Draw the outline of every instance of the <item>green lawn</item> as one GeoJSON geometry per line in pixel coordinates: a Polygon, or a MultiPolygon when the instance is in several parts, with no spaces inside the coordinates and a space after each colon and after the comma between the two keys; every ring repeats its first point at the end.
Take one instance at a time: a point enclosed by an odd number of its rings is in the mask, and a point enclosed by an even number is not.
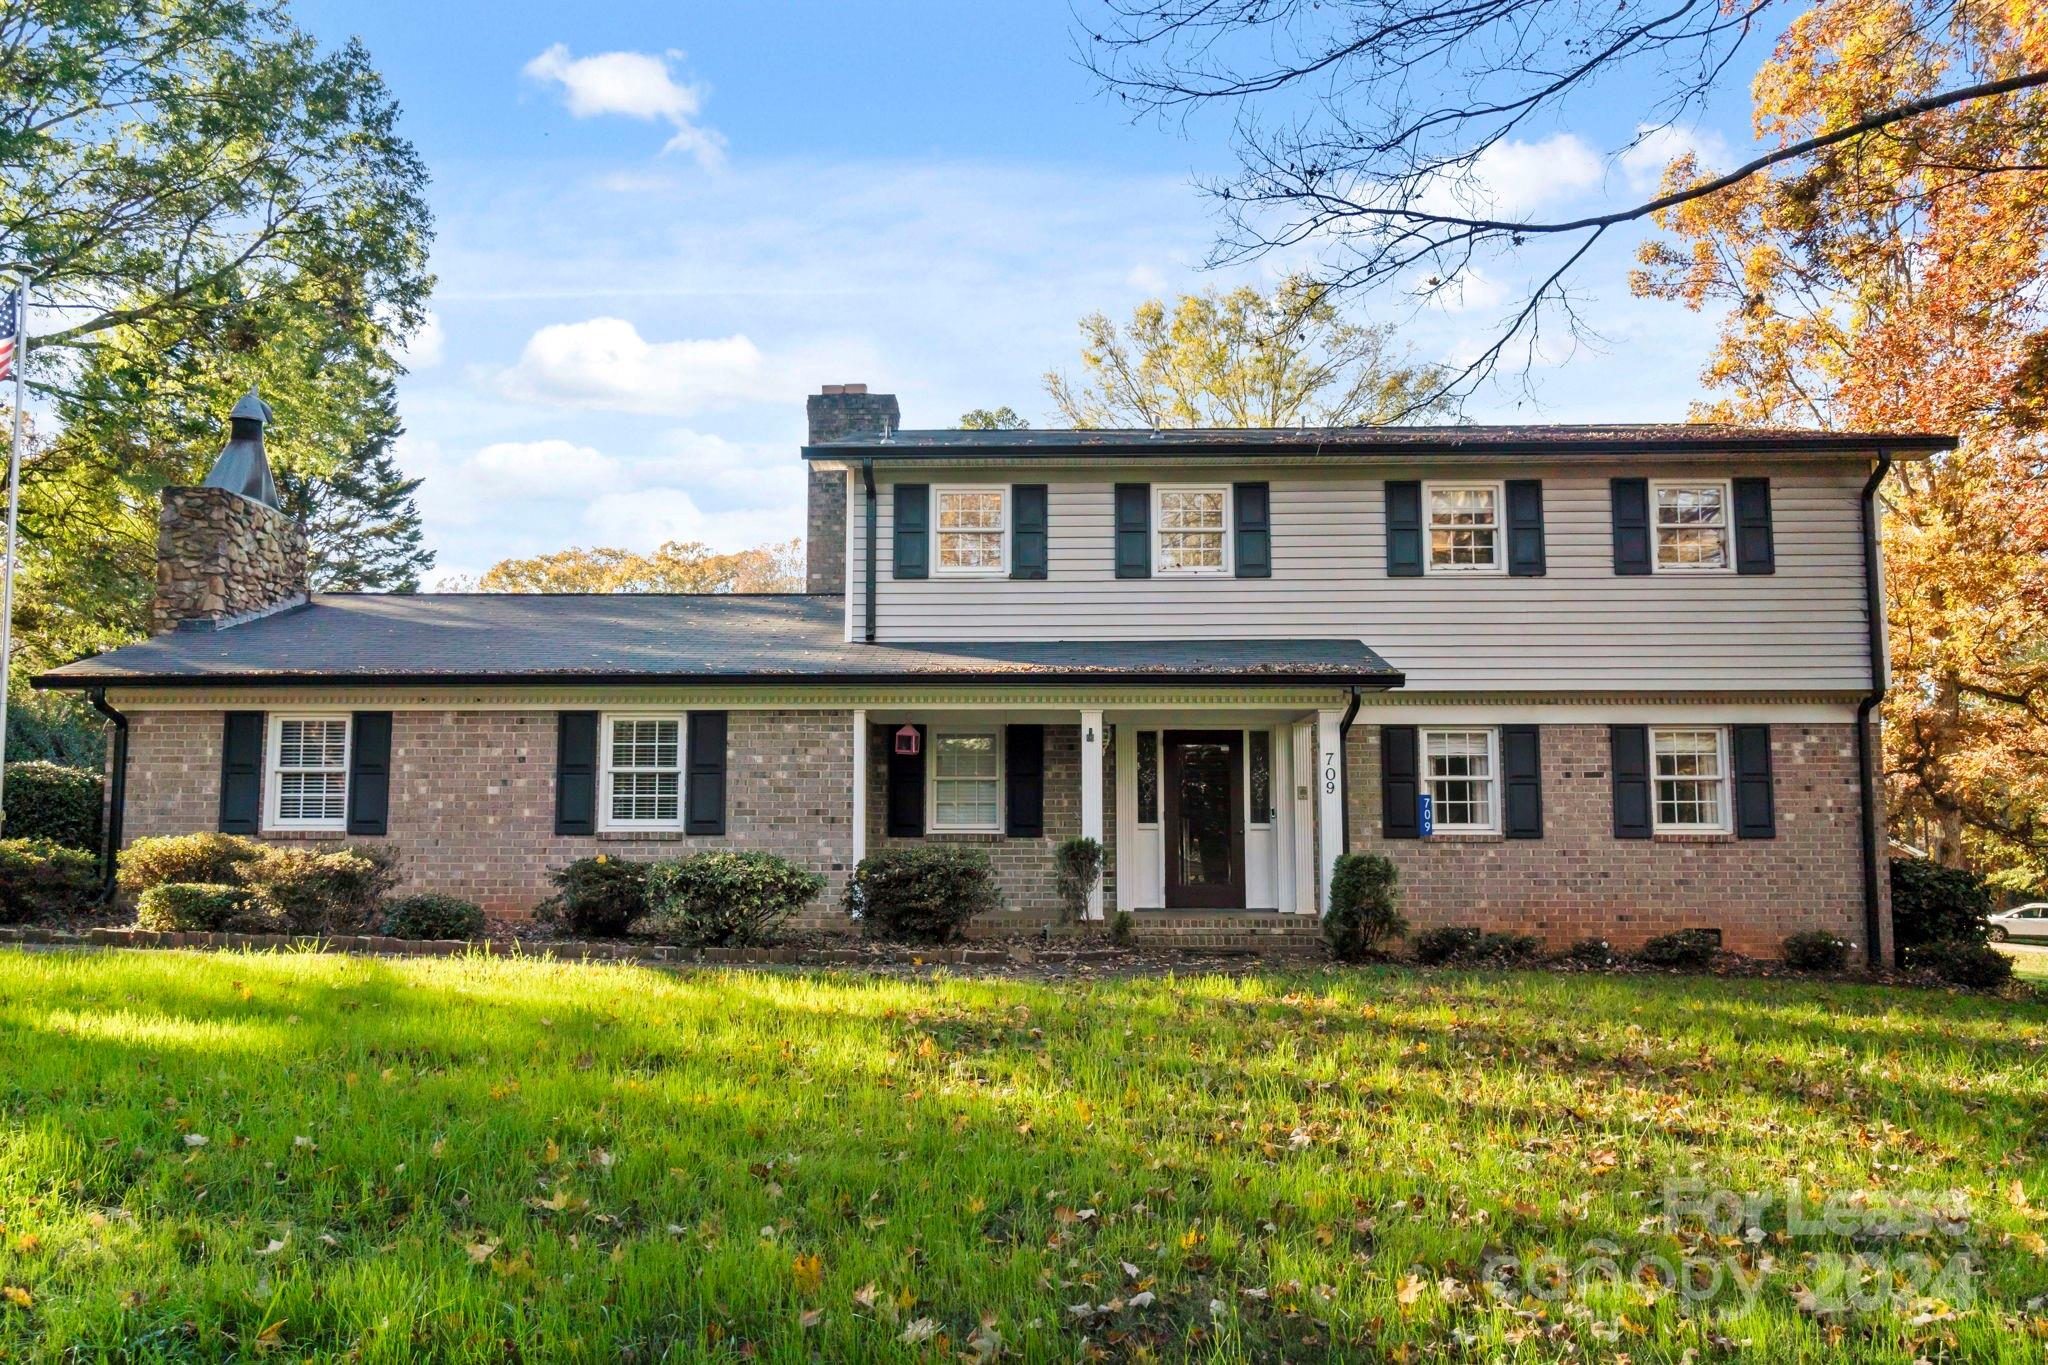
{"type": "Polygon", "coordinates": [[[2048,1331],[2048,1008],[1927,993],[1741,981],[1386,972],[1042,985],[572,967],[517,961],[0,952],[0,1359],[742,1359],[778,1360],[1176,1358],[2040,1360],[2048,1331]],[[1663,1215],[1669,1179],[1764,1199],[1763,1231],[1663,1215]],[[1888,1199],[1955,1200],[1961,1223],[1851,1232],[1888,1199]],[[1785,1182],[1798,1179],[1810,1200],[1837,1197],[1832,1227],[1786,1229],[1785,1182]],[[1689,1297],[1635,1272],[1690,1256],[1698,1289],[1689,1297]]]}

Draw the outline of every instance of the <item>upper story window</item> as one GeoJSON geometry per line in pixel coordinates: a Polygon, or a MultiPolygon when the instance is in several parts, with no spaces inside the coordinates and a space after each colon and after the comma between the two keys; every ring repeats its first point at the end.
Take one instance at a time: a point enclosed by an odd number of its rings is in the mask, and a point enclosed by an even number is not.
{"type": "Polygon", "coordinates": [[[1498,831],[1497,772],[1497,731],[1487,728],[1425,729],[1420,733],[1425,789],[1432,798],[1434,829],[1444,833],[1493,833],[1498,831]]]}
{"type": "Polygon", "coordinates": [[[1426,488],[1429,540],[1429,571],[1434,572],[1496,572],[1502,569],[1500,514],[1502,499],[1501,484],[1430,483],[1426,488]]]}
{"type": "Polygon", "coordinates": [[[1654,795],[1654,829],[1658,832],[1726,832],[1728,825],[1727,773],[1725,731],[1717,727],[1653,728],[1650,733],[1654,795]]]}
{"type": "Polygon", "coordinates": [[[278,715],[270,718],[267,828],[282,830],[342,830],[346,828],[350,722],[348,716],[310,716],[278,715]]]}
{"type": "Polygon", "coordinates": [[[938,732],[931,738],[930,775],[931,830],[947,832],[1001,832],[1000,814],[1002,754],[999,731],[938,732]]]}
{"type": "Polygon", "coordinates": [[[936,488],[937,572],[952,574],[999,574],[1007,572],[1007,543],[1009,500],[1007,487],[936,488]]]}
{"type": "Polygon", "coordinates": [[[1228,547],[1228,491],[1226,486],[1157,486],[1154,491],[1154,560],[1157,573],[1170,575],[1227,574],[1230,570],[1228,547]]]}
{"type": "Polygon", "coordinates": [[[1651,484],[1655,541],[1654,565],[1658,572],[1723,571],[1731,568],[1729,512],[1729,486],[1725,481],[1659,482],[1651,484]]]}
{"type": "Polygon", "coordinates": [[[602,807],[606,829],[680,829],[682,824],[683,718],[679,715],[607,716],[605,722],[604,789],[602,807]]]}

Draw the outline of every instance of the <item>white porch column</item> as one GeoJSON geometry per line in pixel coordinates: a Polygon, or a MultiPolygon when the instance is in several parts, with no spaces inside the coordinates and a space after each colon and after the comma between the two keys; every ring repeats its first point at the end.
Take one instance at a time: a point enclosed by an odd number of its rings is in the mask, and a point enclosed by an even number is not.
{"type": "Polygon", "coordinates": [[[855,708],[852,712],[852,757],[853,767],[851,857],[849,871],[858,866],[865,856],[867,835],[868,743],[867,710],[855,708]]]}
{"type": "Polygon", "coordinates": [[[1316,787],[1319,863],[1318,907],[1321,914],[1328,914],[1334,865],[1341,848],[1343,825],[1343,766],[1345,759],[1341,746],[1340,726],[1343,712],[1333,709],[1317,711],[1317,760],[1314,780],[1316,787]]]}
{"type": "MultiPolygon", "coordinates": [[[[1095,840],[1105,847],[1103,797],[1103,732],[1102,711],[1081,711],[1081,743],[1080,766],[1081,800],[1081,836],[1095,840]]],[[[1099,921],[1104,917],[1102,883],[1098,880],[1089,897],[1086,918],[1099,921]]]]}

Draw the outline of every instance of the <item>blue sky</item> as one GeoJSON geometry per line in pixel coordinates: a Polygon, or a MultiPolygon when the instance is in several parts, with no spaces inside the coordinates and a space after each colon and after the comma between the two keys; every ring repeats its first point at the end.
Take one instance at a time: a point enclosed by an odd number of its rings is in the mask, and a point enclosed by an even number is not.
{"type": "MultiPolygon", "coordinates": [[[[733,549],[801,533],[803,396],[823,383],[857,381],[901,396],[906,426],[948,426],[970,407],[1008,403],[1043,425],[1042,373],[1076,362],[1076,319],[1095,308],[1120,317],[1144,297],[1274,277],[1285,261],[1222,274],[1200,270],[1214,223],[1192,180],[1230,164],[1220,121],[1170,131],[1131,123],[1101,99],[1074,60],[1068,7],[1053,0],[910,3],[614,4],[574,11],[558,5],[301,0],[299,21],[326,42],[361,36],[405,109],[404,126],[432,170],[438,289],[401,390],[406,468],[427,478],[420,497],[441,577],[478,572],[499,558],[598,543],[645,549],[675,536],[733,549]]],[[[1578,284],[1605,346],[1551,355],[1531,377],[1535,402],[1518,385],[1480,395],[1476,420],[1676,420],[1686,414],[1712,322],[1626,295],[1630,234],[1591,262],[1578,284]]],[[[1573,123],[1531,130],[1484,169],[1501,203],[1545,210],[1627,194],[1654,173],[1655,156],[1611,157],[1634,132],[1610,97],[1573,123]]],[[[1457,310],[1387,311],[1423,358],[1454,358],[1476,349],[1519,275],[1502,261],[1457,310]]],[[[1685,131],[1713,153],[1746,135],[1736,121],[1685,131]]]]}

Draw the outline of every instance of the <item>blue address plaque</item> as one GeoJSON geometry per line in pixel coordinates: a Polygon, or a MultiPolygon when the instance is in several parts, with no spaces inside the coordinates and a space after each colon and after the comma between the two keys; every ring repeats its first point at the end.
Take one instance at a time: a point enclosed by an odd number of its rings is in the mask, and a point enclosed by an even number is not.
{"type": "Polygon", "coordinates": [[[1433,797],[1427,793],[1418,795],[1418,829],[1421,837],[1428,837],[1433,834],[1434,824],[1433,797]]]}

